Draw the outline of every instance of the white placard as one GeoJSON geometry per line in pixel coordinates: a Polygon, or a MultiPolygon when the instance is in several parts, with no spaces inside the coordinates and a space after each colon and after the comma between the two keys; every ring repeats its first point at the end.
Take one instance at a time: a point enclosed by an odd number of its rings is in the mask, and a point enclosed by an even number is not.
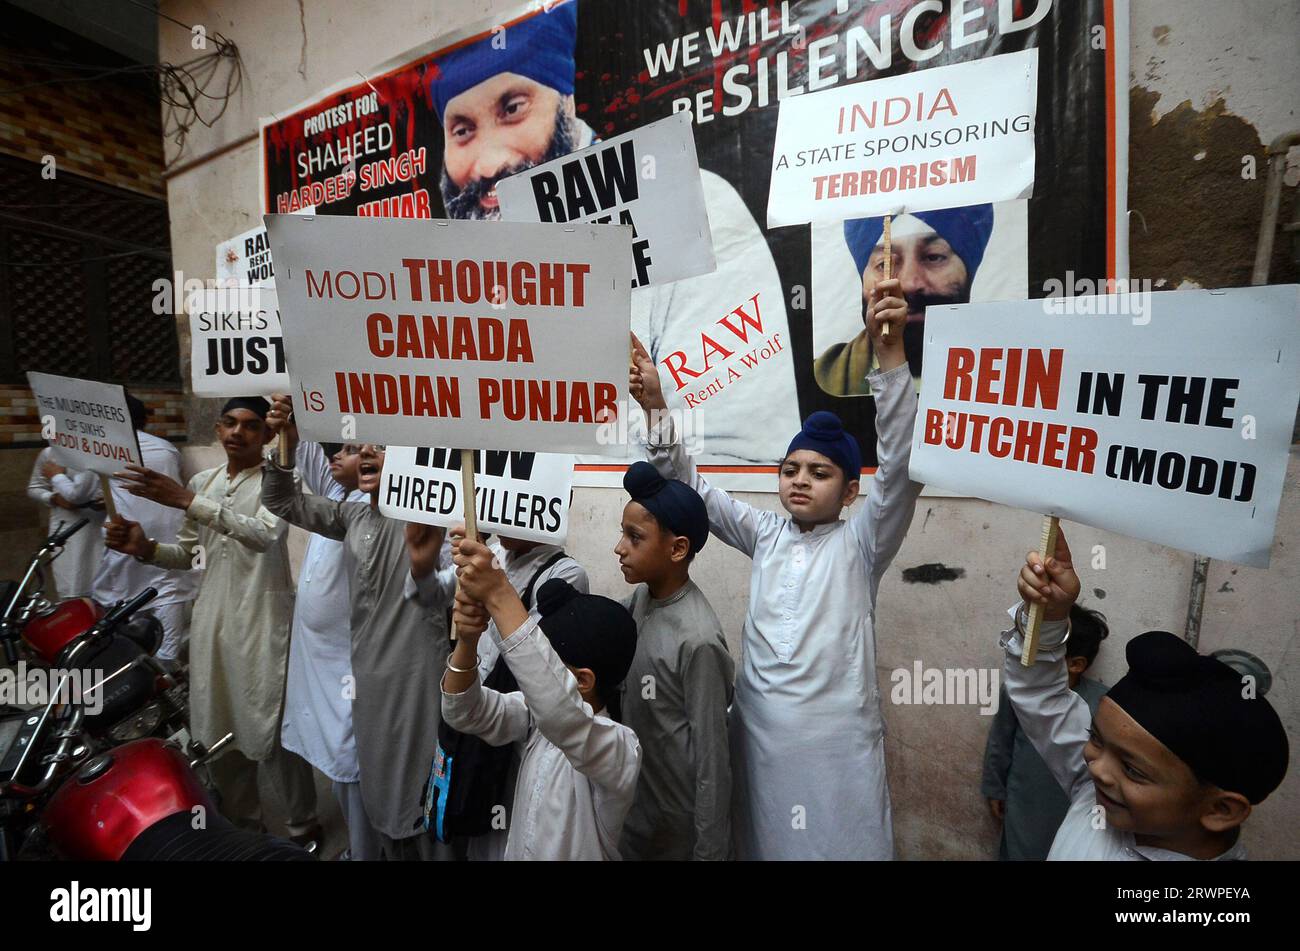
{"type": "Polygon", "coordinates": [[[36,400],[44,436],[53,448],[53,454],[63,465],[110,475],[122,470],[129,464],[144,465],[122,386],[28,371],[27,378],[36,400]]]}
{"type": "Polygon", "coordinates": [[[629,266],[632,229],[627,226],[353,218],[334,216],[267,215],[266,219],[278,268],[277,281],[286,352],[295,394],[295,412],[302,437],[318,441],[362,441],[401,445],[440,444],[466,448],[601,453],[624,451],[610,444],[608,432],[626,398],[630,305],[629,266]]]}
{"type": "Polygon", "coordinates": [[[1034,177],[1038,52],[1036,48],[787,98],[781,102],[775,139],[768,210],[768,227],[827,221],[837,221],[1010,200],[1031,195],[1034,177]]]}
{"type": "Polygon", "coordinates": [[[194,395],[202,397],[229,397],[289,392],[291,386],[286,368],[277,296],[274,289],[240,288],[207,289],[191,294],[187,299],[191,336],[191,379],[194,395]]]}
{"type": "Polygon", "coordinates": [[[715,271],[716,264],[690,116],[681,112],[538,166],[497,183],[502,220],[538,222],[581,221],[592,224],[625,224],[636,229],[632,245],[633,287],[663,284],[715,271]]]}
{"type": "MultiPolygon", "coordinates": [[[[502,451],[476,451],[475,497],[479,532],[499,534],[527,541],[561,544],[567,536],[568,514],[573,475],[573,457],[567,454],[502,451]]],[[[387,446],[379,494],[381,513],[392,518],[450,527],[464,522],[459,450],[387,446]]]]}
{"type": "Polygon", "coordinates": [[[269,241],[265,227],[258,226],[216,245],[216,265],[215,274],[218,283],[258,287],[275,287],[274,269],[272,264],[269,241]]]}
{"type": "Polygon", "coordinates": [[[1198,290],[931,307],[927,311],[922,389],[909,470],[913,479],[945,489],[1064,518],[1213,557],[1258,567],[1268,566],[1300,387],[1300,285],[1211,291],[1198,290]]]}

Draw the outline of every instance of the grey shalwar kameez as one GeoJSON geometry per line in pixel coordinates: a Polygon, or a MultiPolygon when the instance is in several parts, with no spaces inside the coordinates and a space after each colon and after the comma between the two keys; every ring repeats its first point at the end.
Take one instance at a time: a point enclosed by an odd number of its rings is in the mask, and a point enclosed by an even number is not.
{"type": "Polygon", "coordinates": [[[643,760],[634,801],[625,824],[621,852],[626,860],[725,860],[731,857],[731,776],[726,712],[731,700],[734,667],[718,618],[700,588],[689,580],[677,591],[665,599],[652,599],[647,585],[639,586],[626,604],[638,627],[637,651],[623,687],[622,721],[634,730],[641,744],[643,760]]]}
{"type": "MultiPolygon", "coordinates": [[[[395,842],[423,836],[421,791],[437,745],[440,704],[439,682],[450,649],[445,614],[431,611],[404,597],[404,585],[411,571],[405,541],[405,522],[385,518],[372,504],[303,495],[294,484],[291,471],[268,462],[263,480],[264,506],[287,521],[314,533],[345,541],[354,573],[351,579],[351,659],[355,688],[352,710],[363,804],[375,830],[395,842]]],[[[412,849],[403,849],[397,857],[414,856],[412,849]]]]}

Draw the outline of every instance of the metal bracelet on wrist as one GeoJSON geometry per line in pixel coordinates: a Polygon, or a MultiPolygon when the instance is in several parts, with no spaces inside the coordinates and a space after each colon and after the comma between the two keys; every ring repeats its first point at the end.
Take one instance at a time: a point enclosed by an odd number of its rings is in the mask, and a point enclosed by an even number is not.
{"type": "Polygon", "coordinates": [[[455,667],[451,662],[451,657],[449,654],[446,664],[446,668],[450,671],[458,673],[466,673],[477,672],[477,666],[466,669],[455,667]]]}
{"type": "MultiPolygon", "coordinates": [[[[1020,635],[1023,643],[1028,637],[1026,626],[1028,619],[1028,605],[1022,600],[1020,607],[1016,611],[1014,617],[1014,625],[1016,630],[1020,635]]],[[[1065,636],[1057,647],[1062,647],[1067,643],[1072,630],[1072,623],[1068,615],[1065,619],[1066,628],[1065,636]]]]}

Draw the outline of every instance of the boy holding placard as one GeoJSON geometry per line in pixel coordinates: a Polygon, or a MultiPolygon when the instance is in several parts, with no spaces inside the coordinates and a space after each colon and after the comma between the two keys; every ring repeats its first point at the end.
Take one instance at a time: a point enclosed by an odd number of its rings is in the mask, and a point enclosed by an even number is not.
{"type": "MultiPolygon", "coordinates": [[[[431,860],[448,855],[418,827],[421,816],[420,789],[436,747],[439,710],[436,682],[449,650],[444,612],[426,610],[404,595],[404,585],[411,574],[424,575],[436,571],[444,532],[431,526],[406,524],[386,518],[379,512],[378,501],[384,447],[365,443],[358,455],[358,489],[370,498],[363,502],[303,495],[291,468],[269,460],[264,467],[262,494],[265,507],[288,522],[325,537],[342,540],[349,554],[351,614],[352,713],[363,809],[378,836],[381,854],[388,860],[431,860]]],[[[291,422],[292,398],[277,393],[267,419],[272,430],[281,434],[291,452],[296,451],[297,429],[291,422]]]]}
{"type": "MultiPolygon", "coordinates": [[[[502,807],[506,812],[490,821],[488,831],[467,833],[466,853],[469,861],[497,861],[504,860],[510,822],[511,797],[519,769],[519,756],[504,757],[482,750],[482,741],[475,737],[457,737],[444,726],[440,731],[440,744],[452,744],[455,750],[448,790],[437,783],[444,756],[452,749],[441,749],[433,761],[425,806],[431,830],[442,836],[458,823],[483,821],[478,812],[486,803],[490,808],[502,807]],[[467,783],[468,795],[456,795],[459,783],[467,783]],[[479,744],[477,751],[464,745],[467,740],[479,744]],[[437,802],[440,795],[448,795],[448,802],[437,802]]],[[[590,593],[587,571],[559,545],[499,536],[481,539],[497,562],[532,618],[540,617],[537,594],[552,578],[564,581],[580,594],[590,593]]],[[[477,638],[479,682],[505,694],[520,689],[497,645],[500,638],[493,622],[488,622],[488,636],[477,638]]],[[[456,586],[455,566],[448,566],[420,579],[411,578],[406,584],[406,595],[430,609],[445,610],[452,608],[456,586]]]]}
{"type": "Polygon", "coordinates": [[[541,620],[532,617],[488,548],[478,541],[457,536],[454,558],[460,580],[455,616],[458,638],[442,680],[442,713],[452,728],[481,737],[491,745],[517,744],[521,757],[505,856],[506,860],[618,860],[618,839],[634,795],[641,759],[640,746],[634,731],[618,721],[618,689],[629,669],[636,647],[636,626],[624,607],[607,598],[581,594],[561,579],[549,580],[537,594],[541,620]],[[493,637],[520,690],[504,694],[483,686],[478,673],[477,640],[493,621],[493,637]]]}
{"type": "Polygon", "coordinates": [[[624,829],[621,853],[628,860],[725,860],[731,857],[731,775],[726,712],[731,700],[734,667],[719,621],[707,598],[689,577],[689,566],[709,536],[708,514],[703,499],[684,482],[663,478],[648,462],[637,462],[625,473],[624,486],[631,498],[622,513],[621,536],[615,549],[625,579],[638,587],[625,603],[638,627],[637,650],[623,695],[623,721],[635,731],[643,749],[643,763],[635,799],[624,829]]]}
{"type": "MultiPolygon", "coordinates": [[[[1051,772],[1031,744],[1003,690],[986,741],[981,789],[993,816],[1002,826],[998,859],[1005,861],[1040,861],[1046,858],[1056,833],[1069,808],[1069,800],[1056,782],[1051,772]]],[[[1070,632],[1065,655],[1069,687],[1085,700],[1092,715],[1107,689],[1100,681],[1084,676],[1094,661],[1109,630],[1103,615],[1075,604],[1069,613],[1070,632]]]]}
{"type": "Polygon", "coordinates": [[[1023,603],[1015,609],[1015,625],[1001,637],[1005,650],[1004,683],[1020,724],[1072,802],[1047,858],[1071,860],[1238,860],[1246,857],[1238,833],[1253,807],[1275,790],[1285,776],[1289,752],[1287,736],[1276,712],[1248,680],[1217,659],[1200,655],[1189,643],[1166,631],[1150,631],[1133,638],[1125,648],[1130,669],[1101,700],[1092,718],[1083,699],[1070,691],[1064,657],[1071,628],[1066,619],[1081,587],[1063,531],[1047,561],[1030,551],[1016,583],[1023,603]],[[1027,668],[1021,662],[1025,606],[1041,604],[1043,615],[1036,661],[1027,668]]]}
{"type": "Polygon", "coordinates": [[[883,729],[875,671],[874,608],[879,583],[910,525],[920,487],[907,477],[917,398],[904,352],[902,327],[908,312],[896,279],[871,289],[866,316],[881,365],[868,379],[876,398],[879,467],[866,502],[846,523],[839,516],[858,496],[861,455],[856,441],[830,412],[813,413],[792,441],[780,467],[779,492],[789,518],[739,502],[704,481],[677,441],[654,364],[636,338],[629,390],[651,417],[649,445],[652,460],[663,475],[679,477],[704,497],[712,531],[723,541],[753,558],[750,603],[743,631],[743,666],[737,679],[731,726],[736,850],[741,859],[890,859],[893,854],[892,824],[885,768],[883,729]]]}

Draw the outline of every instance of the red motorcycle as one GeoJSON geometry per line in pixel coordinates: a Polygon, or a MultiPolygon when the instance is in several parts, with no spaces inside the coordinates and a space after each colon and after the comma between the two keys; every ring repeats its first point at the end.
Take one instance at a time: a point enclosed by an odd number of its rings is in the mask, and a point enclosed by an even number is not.
{"type": "Polygon", "coordinates": [[[50,666],[42,671],[49,680],[49,697],[42,708],[0,707],[0,859],[57,858],[77,860],[201,859],[311,860],[314,856],[290,842],[236,829],[218,813],[200,770],[233,739],[229,734],[207,751],[189,737],[184,704],[184,673],[170,674],[151,656],[161,638],[161,627],[151,614],[137,612],[157,595],[152,588],[107,610],[88,598],[51,603],[43,597],[43,567],[57,557],[67,539],[85,524],[85,520],[53,534],[32,561],[24,578],[4,600],[7,605],[0,619],[0,637],[11,665],[21,656],[50,666]]]}
{"type": "Polygon", "coordinates": [[[74,668],[84,690],[88,679],[96,679],[97,698],[86,715],[85,726],[90,733],[120,743],[152,735],[167,738],[187,733],[188,686],[186,668],[167,669],[153,657],[162,637],[161,624],[146,611],[118,622],[110,633],[77,654],[75,667],[69,660],[73,645],[105,617],[105,607],[86,597],[53,602],[46,598],[44,568],[60,555],[67,540],[88,523],[85,519],[57,530],[33,558],[22,580],[3,597],[4,609],[0,617],[0,637],[8,663],[62,670],[74,668]]]}

